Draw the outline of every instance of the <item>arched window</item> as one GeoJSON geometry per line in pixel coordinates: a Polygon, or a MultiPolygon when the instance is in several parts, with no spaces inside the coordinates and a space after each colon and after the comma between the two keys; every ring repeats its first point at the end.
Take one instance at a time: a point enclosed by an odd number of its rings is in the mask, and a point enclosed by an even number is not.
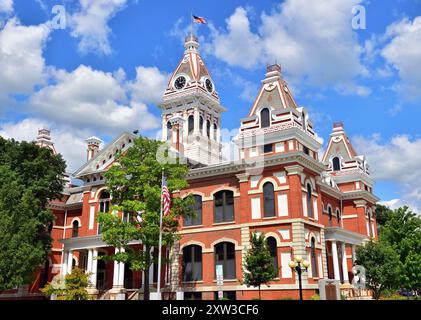
{"type": "Polygon", "coordinates": [[[311,266],[312,276],[313,278],[317,277],[317,263],[316,250],[315,239],[316,238],[312,237],[311,242],[311,254],[310,252],[311,260],[311,266]]]}
{"type": "Polygon", "coordinates": [[[369,210],[367,211],[368,227],[368,236],[370,237],[374,236],[372,234],[371,217],[371,210],[369,210]]]}
{"type": "Polygon", "coordinates": [[[222,265],[223,269],[223,275],[224,279],[235,279],[236,272],[235,269],[235,244],[228,242],[223,242],[215,245],[215,265],[222,265]]]}
{"type": "Polygon", "coordinates": [[[103,191],[100,196],[99,199],[99,211],[105,213],[109,212],[110,206],[110,195],[107,191],[103,191]]]}
{"type": "Polygon", "coordinates": [[[210,138],[210,134],[211,124],[209,120],[207,120],[206,125],[207,137],[210,138]]]}
{"type": "Polygon", "coordinates": [[[337,219],[338,225],[340,223],[341,215],[340,211],[339,210],[338,208],[336,211],[337,219]]]}
{"type": "Polygon", "coordinates": [[[305,130],[306,128],[306,117],[304,112],[302,112],[302,125],[305,130]]]}
{"type": "Polygon", "coordinates": [[[74,220],[72,224],[72,237],[78,237],[79,228],[79,224],[77,220],[74,220]]]}
{"type": "Polygon", "coordinates": [[[214,198],[214,223],[223,222],[230,222],[234,220],[234,195],[232,191],[225,190],[215,193],[214,198]]]}
{"type": "Polygon", "coordinates": [[[332,219],[332,209],[329,205],[328,210],[329,223],[331,223],[332,219]]]}
{"type": "Polygon", "coordinates": [[[272,263],[276,271],[276,275],[278,275],[279,271],[278,270],[278,263],[277,246],[277,242],[275,238],[273,237],[268,237],[266,241],[267,241],[268,250],[269,250],[272,259],[272,263]]]}
{"type": "Polygon", "coordinates": [[[203,132],[204,120],[202,116],[200,116],[199,125],[200,129],[200,133],[203,134],[203,132]]]}
{"type": "Polygon", "coordinates": [[[184,225],[186,226],[201,225],[202,223],[202,197],[199,195],[195,195],[193,196],[194,200],[194,205],[193,209],[195,212],[196,216],[194,217],[185,217],[184,221],[184,225]]]}
{"type": "Polygon", "coordinates": [[[191,114],[188,118],[188,133],[191,134],[194,130],[194,116],[192,115],[191,114]]]}
{"type": "Polygon", "coordinates": [[[202,280],[202,250],[201,246],[195,245],[190,245],[183,248],[183,262],[182,269],[183,281],[197,281],[202,280]]]}
{"type": "Polygon", "coordinates": [[[169,120],[167,123],[167,140],[170,140],[172,136],[172,126],[169,120]]]}
{"type": "Polygon", "coordinates": [[[310,184],[307,184],[307,202],[308,216],[312,218],[313,218],[313,213],[312,196],[312,189],[310,184]]]}
{"type": "Polygon", "coordinates": [[[333,170],[335,171],[339,171],[341,170],[341,166],[339,157],[334,157],[332,160],[333,170]]]}
{"type": "Polygon", "coordinates": [[[264,205],[264,217],[272,217],[276,215],[275,210],[275,205],[274,188],[273,184],[269,182],[268,182],[263,185],[264,205]]]}
{"type": "Polygon", "coordinates": [[[270,112],[268,108],[265,108],[261,110],[260,114],[261,128],[269,127],[270,125],[270,112]]]}

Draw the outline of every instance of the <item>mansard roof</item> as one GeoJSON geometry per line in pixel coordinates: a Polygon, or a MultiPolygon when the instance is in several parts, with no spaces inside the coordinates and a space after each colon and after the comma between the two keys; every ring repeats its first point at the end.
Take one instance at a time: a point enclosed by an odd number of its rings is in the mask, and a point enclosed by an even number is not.
{"type": "Polygon", "coordinates": [[[278,64],[268,66],[265,79],[263,80],[257,96],[250,110],[248,117],[255,116],[260,109],[266,106],[270,106],[276,109],[281,109],[298,108],[298,106],[294,99],[291,91],[288,85],[282,76],[281,71],[281,66],[278,64]]]}
{"type": "Polygon", "coordinates": [[[73,174],[74,177],[79,178],[86,176],[91,174],[98,173],[105,171],[115,160],[115,156],[117,152],[122,152],[126,151],[129,147],[133,145],[133,141],[137,136],[131,133],[124,132],[116,138],[98,153],[94,157],[88,161],[73,174]]]}
{"type": "Polygon", "coordinates": [[[358,156],[349,139],[344,130],[343,123],[334,123],[334,127],[329,140],[328,145],[324,154],[322,161],[327,162],[330,157],[339,156],[345,160],[349,160],[354,158],[358,156]]]}

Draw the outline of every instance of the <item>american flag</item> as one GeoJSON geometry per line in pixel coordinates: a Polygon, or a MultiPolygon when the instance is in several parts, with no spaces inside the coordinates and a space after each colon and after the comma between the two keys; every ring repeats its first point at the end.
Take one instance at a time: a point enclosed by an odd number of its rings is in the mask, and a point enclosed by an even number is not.
{"type": "Polygon", "coordinates": [[[192,18],[193,16],[193,22],[202,24],[206,24],[206,19],[202,17],[193,15],[192,18]]]}
{"type": "Polygon", "coordinates": [[[169,214],[170,206],[170,194],[167,186],[167,182],[165,176],[163,178],[162,185],[162,189],[163,207],[163,215],[165,216],[169,214]]]}

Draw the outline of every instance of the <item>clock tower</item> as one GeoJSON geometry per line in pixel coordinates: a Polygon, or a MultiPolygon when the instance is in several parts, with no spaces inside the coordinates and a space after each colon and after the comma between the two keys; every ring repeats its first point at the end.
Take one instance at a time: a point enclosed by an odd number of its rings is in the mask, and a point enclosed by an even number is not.
{"type": "Polygon", "coordinates": [[[160,106],[162,113],[162,139],[167,142],[191,163],[198,165],[206,165],[217,164],[222,161],[222,146],[220,142],[221,114],[225,109],[220,104],[219,97],[212,79],[205,64],[198,51],[199,44],[196,36],[190,35],[185,38],[185,53],[171,76],[163,96],[163,100],[160,106]]]}

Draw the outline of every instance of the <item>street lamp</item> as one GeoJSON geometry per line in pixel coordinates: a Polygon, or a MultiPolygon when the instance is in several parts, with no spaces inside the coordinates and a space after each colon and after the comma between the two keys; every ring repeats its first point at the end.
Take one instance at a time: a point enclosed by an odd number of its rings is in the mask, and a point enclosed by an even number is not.
{"type": "Polygon", "coordinates": [[[302,281],[301,276],[303,271],[307,271],[307,270],[309,266],[309,262],[306,260],[302,260],[304,259],[300,256],[295,256],[293,261],[291,261],[289,262],[289,266],[292,270],[297,272],[299,281],[299,287],[300,301],[304,300],[303,299],[302,290],[302,281]]]}

